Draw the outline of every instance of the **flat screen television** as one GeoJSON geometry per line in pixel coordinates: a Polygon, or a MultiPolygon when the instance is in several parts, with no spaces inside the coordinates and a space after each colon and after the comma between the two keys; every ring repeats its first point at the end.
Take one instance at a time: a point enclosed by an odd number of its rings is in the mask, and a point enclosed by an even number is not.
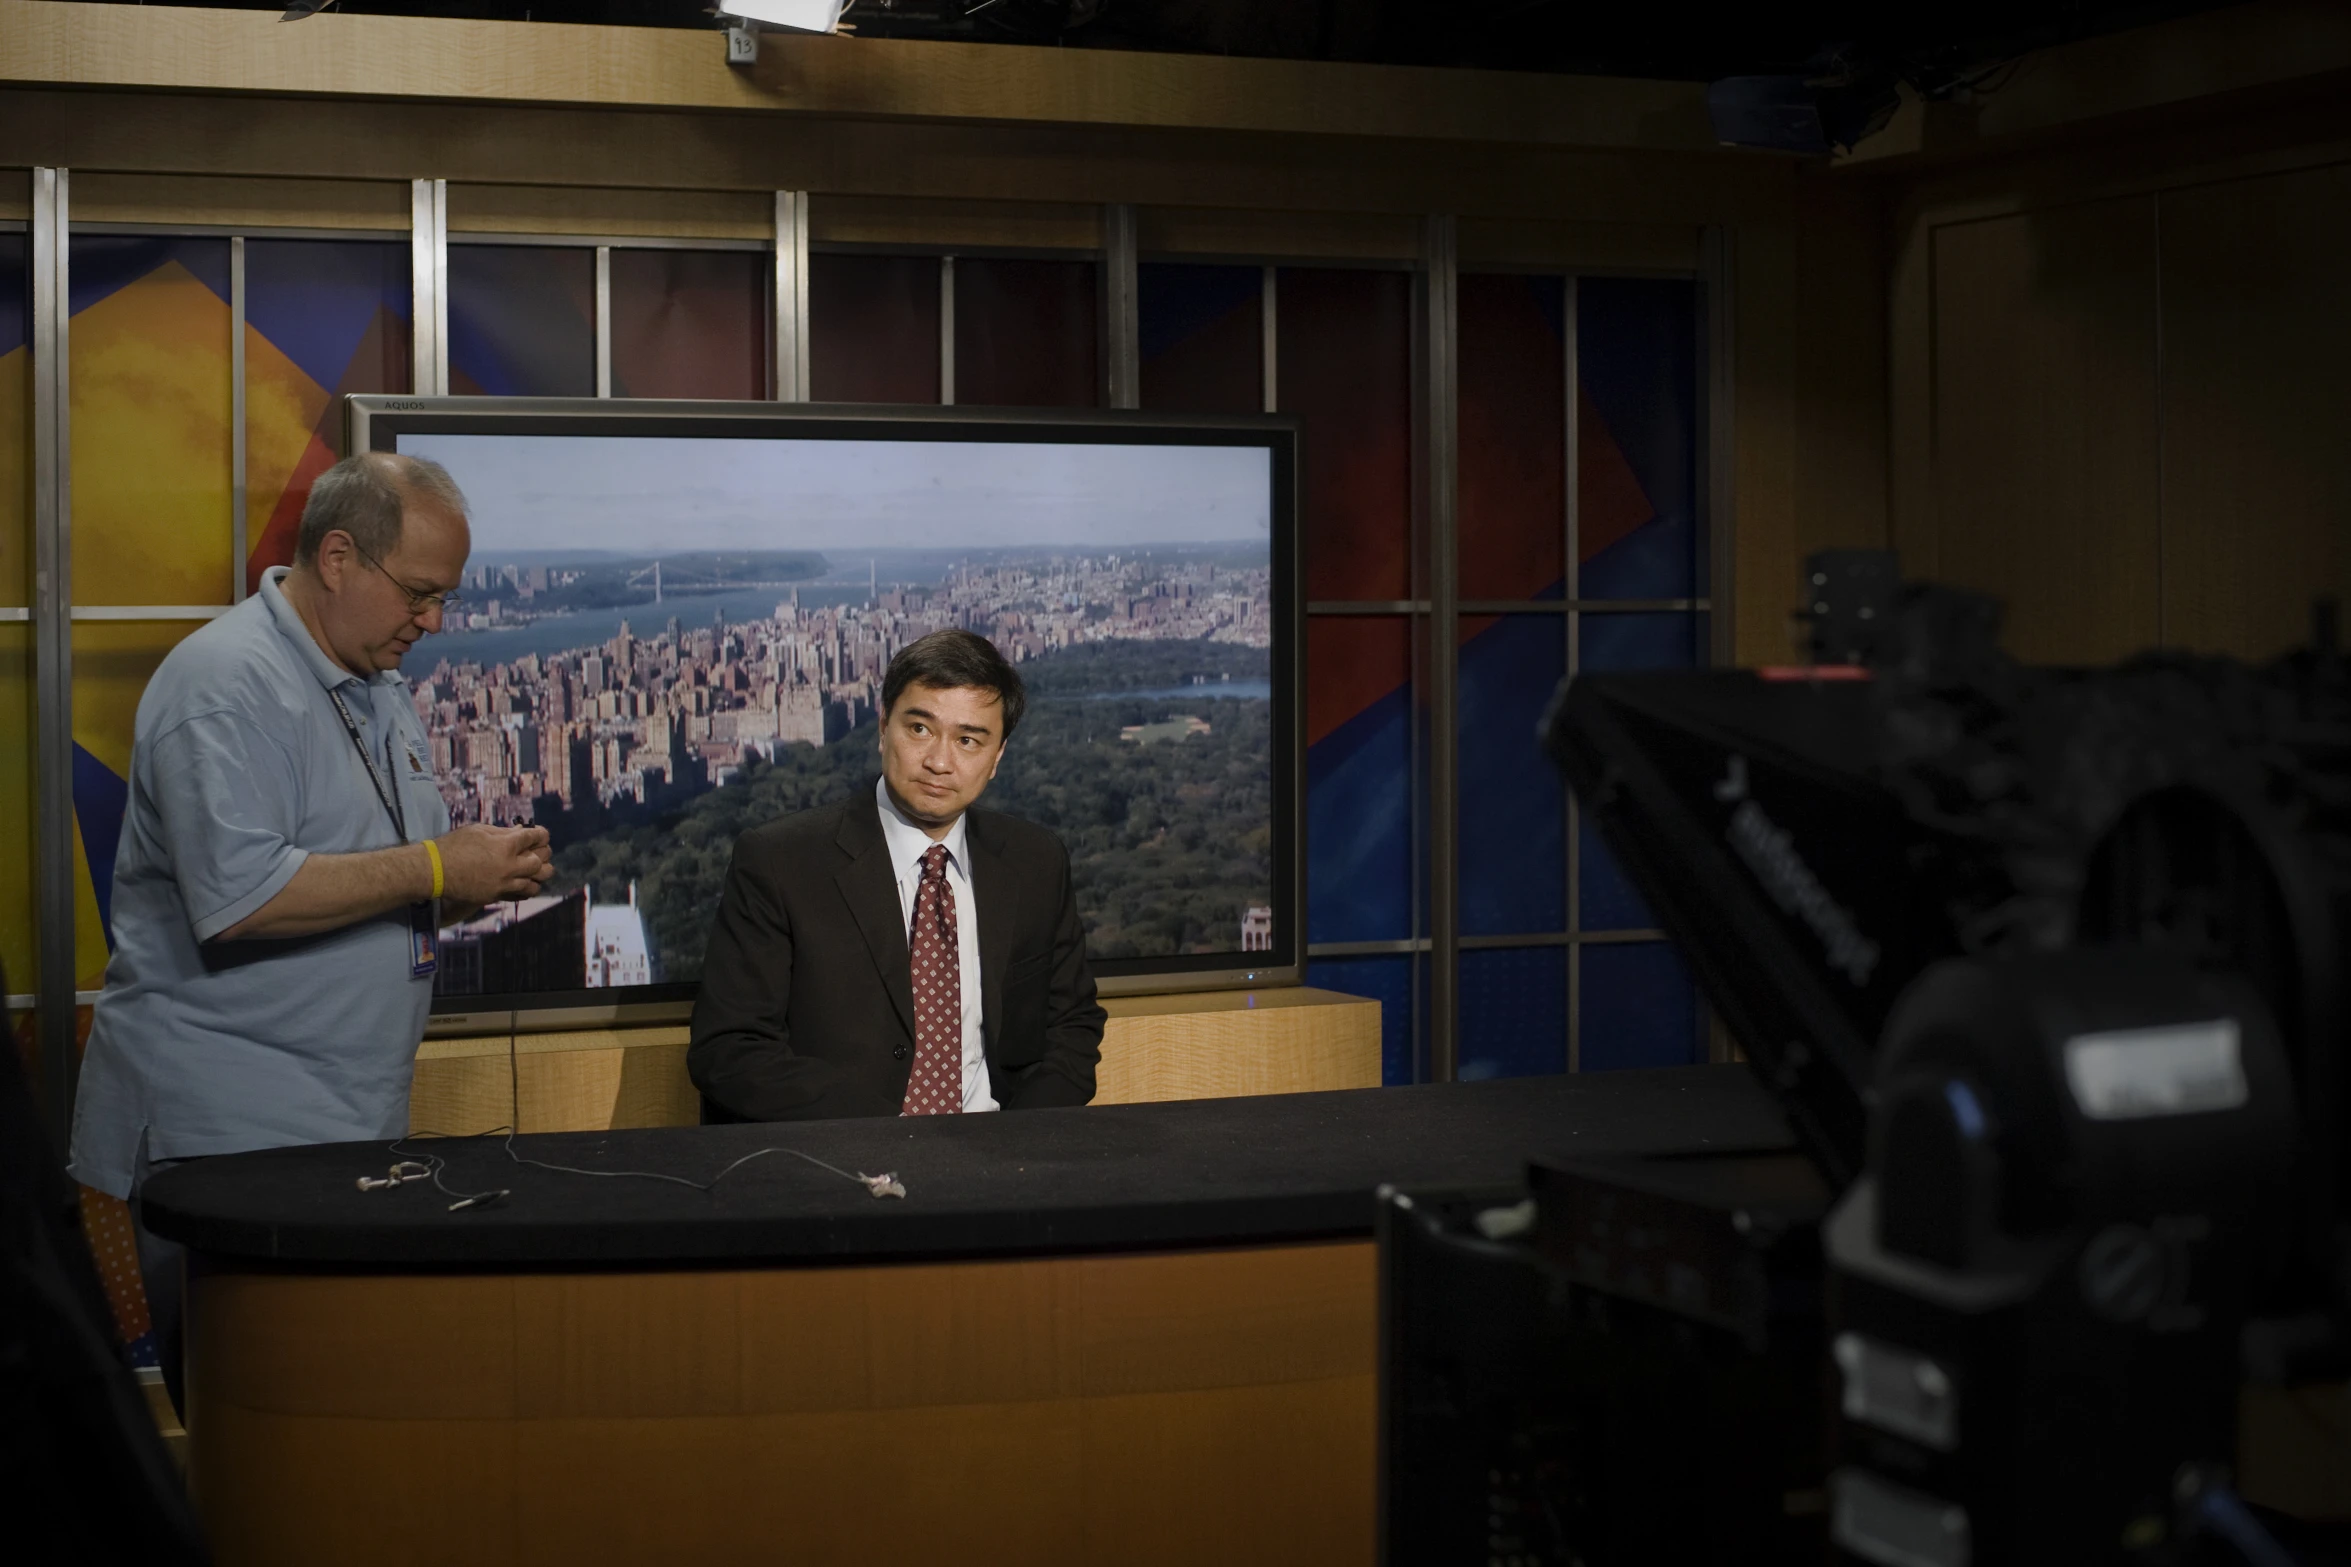
{"type": "Polygon", "coordinates": [[[1107,993],[1295,982],[1303,959],[1301,636],[1294,421],[1107,413],[662,401],[350,397],[349,449],[394,451],[442,462],[469,498],[473,546],[458,606],[403,662],[455,820],[546,825],[558,851],[546,897],[492,908],[444,932],[436,1033],[680,1018],[690,1006],[734,838],[764,821],[873,789],[882,676],[891,654],[927,630],[960,625],[992,639],[1024,674],[1030,708],[982,804],[1053,827],[1068,846],[1093,969],[1107,993]]]}

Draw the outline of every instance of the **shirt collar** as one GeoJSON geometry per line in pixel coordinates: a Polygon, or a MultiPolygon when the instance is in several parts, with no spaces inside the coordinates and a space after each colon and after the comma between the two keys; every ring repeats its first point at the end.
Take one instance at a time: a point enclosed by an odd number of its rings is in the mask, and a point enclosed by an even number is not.
{"type": "Polygon", "coordinates": [[[885,779],[877,778],[876,791],[882,830],[893,865],[901,872],[920,858],[934,842],[941,842],[947,847],[951,861],[968,872],[968,861],[965,848],[967,813],[959,815],[944,840],[933,840],[927,832],[904,814],[890,795],[885,779]]]}
{"type": "Polygon", "coordinates": [[[402,679],[396,671],[382,671],[370,682],[344,668],[329,657],[285,595],[282,585],[292,568],[272,566],[261,575],[260,596],[265,602],[278,630],[294,647],[323,688],[331,692],[349,683],[390,683],[402,679]]]}

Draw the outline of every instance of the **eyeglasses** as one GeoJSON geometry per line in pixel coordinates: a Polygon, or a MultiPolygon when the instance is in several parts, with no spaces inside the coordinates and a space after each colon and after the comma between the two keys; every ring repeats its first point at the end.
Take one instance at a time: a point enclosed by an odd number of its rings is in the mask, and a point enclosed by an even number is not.
{"type": "Polygon", "coordinates": [[[451,612],[462,603],[462,594],[455,590],[444,592],[426,592],[411,587],[392,574],[385,565],[353,540],[352,547],[366,562],[395,586],[405,596],[411,617],[422,617],[437,612],[451,612]]]}

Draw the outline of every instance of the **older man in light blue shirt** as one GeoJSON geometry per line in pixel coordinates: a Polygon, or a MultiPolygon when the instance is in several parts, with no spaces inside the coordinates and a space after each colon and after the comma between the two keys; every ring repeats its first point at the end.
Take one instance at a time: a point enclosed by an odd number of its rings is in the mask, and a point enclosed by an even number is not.
{"type": "MultiPolygon", "coordinates": [[[[71,1172],[88,1186],[130,1197],[150,1168],[191,1157],[307,1142],[398,1137],[404,1130],[412,1061],[429,1013],[436,927],[489,900],[535,894],[550,869],[542,828],[451,827],[430,767],[426,736],[397,665],[416,639],[437,627],[471,548],[462,495],[436,464],[378,453],[340,462],[315,484],[301,523],[294,567],[267,572],[258,594],[175,647],[146,689],[137,712],[128,806],[114,880],[112,953],[78,1087],[71,1172]]],[[[142,1262],[168,1376],[176,1376],[178,1256],[141,1230],[142,1262]]]]}

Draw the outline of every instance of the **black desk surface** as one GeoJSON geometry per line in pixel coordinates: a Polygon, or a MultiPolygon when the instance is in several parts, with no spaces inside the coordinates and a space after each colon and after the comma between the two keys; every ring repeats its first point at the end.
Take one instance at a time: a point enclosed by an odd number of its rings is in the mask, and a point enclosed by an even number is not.
{"type": "Polygon", "coordinates": [[[1521,1080],[902,1120],[882,1119],[526,1136],[514,1143],[525,1156],[591,1169],[664,1171],[704,1181],[735,1158],[766,1146],[792,1147],[850,1172],[896,1172],[908,1195],[884,1200],[794,1158],[771,1155],[738,1169],[709,1194],[664,1181],[555,1173],[512,1164],[498,1138],[411,1142],[448,1158],[447,1184],[460,1191],[503,1186],[513,1194],[495,1206],[449,1213],[449,1198],[424,1182],[363,1194],[356,1178],[383,1175],[392,1158],[382,1142],[277,1149],[192,1162],[159,1174],[145,1188],[145,1220],[158,1234],[227,1260],[379,1269],[679,1265],[956,1256],[1240,1243],[1371,1233],[1380,1183],[1411,1189],[1515,1187],[1530,1156],[1776,1150],[1793,1146],[1777,1109],[1742,1067],[1695,1067],[1521,1080]]]}

